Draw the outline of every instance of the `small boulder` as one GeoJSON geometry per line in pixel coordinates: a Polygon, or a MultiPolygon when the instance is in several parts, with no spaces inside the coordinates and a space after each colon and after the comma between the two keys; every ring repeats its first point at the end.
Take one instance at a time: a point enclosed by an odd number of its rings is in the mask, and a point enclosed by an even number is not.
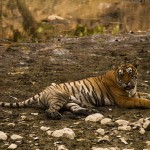
{"type": "Polygon", "coordinates": [[[124,125],[126,126],[120,126],[119,125],[118,130],[126,131],[130,131],[131,130],[131,126],[124,125]]]}
{"type": "Polygon", "coordinates": [[[50,129],[50,127],[41,126],[41,128],[39,128],[43,131],[46,131],[50,129]]]}
{"type": "Polygon", "coordinates": [[[2,131],[0,131],[0,140],[4,140],[2,141],[7,140],[8,136],[7,138],[7,134],[2,131]]]}
{"type": "Polygon", "coordinates": [[[19,140],[23,138],[22,136],[15,134],[13,134],[10,138],[13,140],[19,140]]]}
{"type": "Polygon", "coordinates": [[[85,121],[97,122],[103,119],[105,117],[103,115],[99,113],[95,113],[95,114],[90,115],[85,118],[85,121]]]}
{"type": "Polygon", "coordinates": [[[105,130],[101,128],[100,128],[95,131],[101,135],[105,135],[105,130]]]}
{"type": "Polygon", "coordinates": [[[17,147],[17,145],[16,144],[12,144],[7,148],[10,149],[16,149],[17,147]]]}
{"type": "Polygon", "coordinates": [[[101,120],[101,124],[104,125],[108,124],[112,122],[112,119],[108,118],[105,118],[101,120]]]}
{"type": "Polygon", "coordinates": [[[120,126],[122,126],[120,125],[124,126],[129,124],[129,121],[123,120],[122,119],[114,121],[120,126]]]}
{"type": "Polygon", "coordinates": [[[69,128],[63,128],[65,129],[55,130],[51,135],[54,137],[66,137],[70,139],[74,139],[75,138],[75,134],[73,130],[69,128]]]}

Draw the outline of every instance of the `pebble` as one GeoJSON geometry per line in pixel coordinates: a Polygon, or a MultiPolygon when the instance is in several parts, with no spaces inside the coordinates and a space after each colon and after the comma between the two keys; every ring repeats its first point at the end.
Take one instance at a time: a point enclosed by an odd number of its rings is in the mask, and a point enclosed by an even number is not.
{"type": "Polygon", "coordinates": [[[122,119],[114,121],[120,126],[120,125],[125,126],[126,124],[126,127],[129,123],[129,121],[123,120],[122,119]]]}
{"type": "Polygon", "coordinates": [[[141,134],[145,134],[145,129],[144,128],[140,128],[139,133],[141,134]]]}
{"type": "Polygon", "coordinates": [[[144,125],[143,123],[143,127],[144,129],[149,131],[150,129],[150,121],[149,120],[145,120],[144,125]]]}
{"type": "Polygon", "coordinates": [[[54,131],[48,130],[47,133],[49,135],[51,135],[53,132],[54,131]]]}
{"type": "Polygon", "coordinates": [[[8,136],[7,138],[7,134],[2,131],[0,131],[0,140],[7,140],[8,136]]]}
{"type": "Polygon", "coordinates": [[[146,141],[147,146],[150,146],[150,141],[146,141]]]}
{"type": "Polygon", "coordinates": [[[25,120],[27,117],[25,115],[21,115],[23,116],[20,116],[22,120],[25,120]]]}
{"type": "Polygon", "coordinates": [[[31,113],[31,115],[38,116],[40,114],[36,113],[31,113]]]}
{"type": "Polygon", "coordinates": [[[34,137],[33,139],[36,141],[37,140],[39,140],[39,137],[34,137]]]}
{"type": "Polygon", "coordinates": [[[108,118],[105,118],[101,120],[101,124],[104,125],[108,124],[113,121],[111,120],[113,119],[108,118]]]}
{"type": "Polygon", "coordinates": [[[122,143],[127,144],[128,144],[124,137],[121,137],[120,139],[122,143]]]}
{"type": "Polygon", "coordinates": [[[9,123],[6,125],[14,127],[15,125],[15,123],[9,123]]]}
{"type": "Polygon", "coordinates": [[[108,135],[103,136],[105,137],[99,137],[98,142],[99,143],[103,142],[104,141],[108,141],[109,143],[110,140],[108,135]]]}
{"type": "Polygon", "coordinates": [[[131,126],[124,125],[126,126],[120,126],[119,125],[118,130],[126,131],[130,131],[131,130],[131,126]]]}
{"type": "Polygon", "coordinates": [[[105,130],[101,128],[97,129],[96,132],[97,132],[101,135],[105,135],[105,130]]]}
{"type": "Polygon", "coordinates": [[[39,128],[43,131],[46,131],[50,129],[50,127],[41,126],[41,128],[39,128]]]}
{"type": "Polygon", "coordinates": [[[18,140],[24,138],[22,136],[15,134],[13,134],[10,138],[13,140],[18,140]]]}
{"type": "Polygon", "coordinates": [[[75,134],[73,130],[69,128],[63,128],[65,129],[55,130],[51,135],[54,137],[66,137],[70,139],[74,139],[75,138],[75,134]]]}
{"type": "Polygon", "coordinates": [[[90,115],[85,118],[85,121],[97,122],[103,119],[105,117],[103,115],[99,113],[95,113],[95,114],[90,115]]]}
{"type": "Polygon", "coordinates": [[[58,148],[57,150],[68,150],[64,145],[57,145],[57,149],[58,148]]]}
{"type": "Polygon", "coordinates": [[[144,118],[141,118],[137,121],[139,124],[143,124],[144,122],[144,118]]]}
{"type": "Polygon", "coordinates": [[[7,148],[10,149],[16,149],[17,147],[17,145],[16,144],[12,144],[7,148]]]}

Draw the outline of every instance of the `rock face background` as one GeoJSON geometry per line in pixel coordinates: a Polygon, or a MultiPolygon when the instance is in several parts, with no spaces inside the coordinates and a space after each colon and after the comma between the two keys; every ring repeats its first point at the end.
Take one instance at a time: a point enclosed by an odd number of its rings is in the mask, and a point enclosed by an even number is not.
{"type": "MultiPolygon", "coordinates": [[[[0,100],[3,101],[14,102],[27,99],[51,84],[71,81],[102,74],[108,70],[123,63],[125,59],[129,62],[133,62],[138,61],[139,77],[138,90],[141,91],[150,93],[150,35],[133,35],[129,34],[123,36],[97,35],[89,37],[77,38],[56,38],[45,43],[29,43],[11,44],[6,41],[0,41],[0,100]]],[[[105,107],[99,108],[99,114],[95,115],[100,118],[94,118],[94,114],[86,119],[86,116],[77,116],[65,111],[62,112],[62,120],[51,120],[45,116],[44,110],[37,108],[22,108],[16,109],[0,108],[0,149],[34,149],[39,150],[43,149],[74,150],[113,150],[132,149],[137,150],[146,149],[150,149],[150,109],[123,109],[115,107],[105,107]]]]}

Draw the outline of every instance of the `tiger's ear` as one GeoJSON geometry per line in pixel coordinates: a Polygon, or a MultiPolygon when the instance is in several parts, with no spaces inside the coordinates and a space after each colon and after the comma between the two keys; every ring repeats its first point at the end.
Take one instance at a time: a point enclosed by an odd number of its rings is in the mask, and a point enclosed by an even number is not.
{"type": "Polygon", "coordinates": [[[139,64],[140,63],[136,60],[137,61],[133,62],[133,66],[137,69],[139,64]]]}
{"type": "Polygon", "coordinates": [[[139,60],[135,59],[133,60],[135,61],[131,64],[137,69],[139,65],[139,60]]]}

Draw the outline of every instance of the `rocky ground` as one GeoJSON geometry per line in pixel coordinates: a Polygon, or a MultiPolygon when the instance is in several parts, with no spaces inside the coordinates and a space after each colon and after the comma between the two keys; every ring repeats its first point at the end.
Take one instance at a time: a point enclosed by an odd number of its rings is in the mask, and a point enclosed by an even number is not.
{"type": "MultiPolygon", "coordinates": [[[[110,35],[95,35],[90,37],[76,38],[54,38],[44,43],[13,43],[2,40],[0,42],[0,101],[14,102],[28,98],[41,91],[46,87],[53,83],[58,83],[76,80],[101,74],[110,69],[121,64],[126,60],[129,62],[133,62],[138,61],[139,77],[138,90],[141,91],[150,93],[150,33],[145,34],[131,34],[114,36],[110,35]]],[[[132,149],[137,150],[150,149],[150,109],[124,109],[113,106],[114,107],[107,107],[99,108],[100,114],[96,114],[96,118],[95,120],[81,116],[77,116],[65,111],[62,112],[62,120],[52,120],[46,117],[44,110],[37,108],[17,108],[19,109],[0,108],[0,149],[15,149],[22,150],[26,149],[37,150],[61,150],[65,149],[72,150],[119,150],[132,149]]]]}

